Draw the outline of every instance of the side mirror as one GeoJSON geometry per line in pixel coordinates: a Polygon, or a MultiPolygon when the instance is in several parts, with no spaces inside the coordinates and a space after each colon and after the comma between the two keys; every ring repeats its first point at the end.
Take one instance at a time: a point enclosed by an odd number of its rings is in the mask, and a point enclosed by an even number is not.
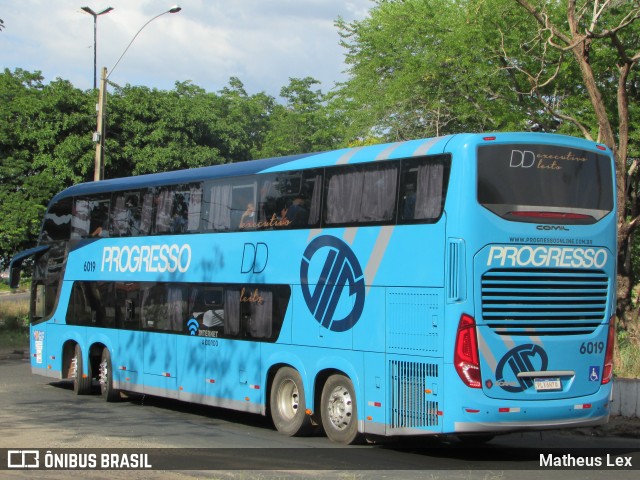
{"type": "Polygon", "coordinates": [[[11,289],[16,289],[19,287],[21,274],[21,265],[16,265],[18,266],[12,266],[10,269],[9,281],[9,285],[11,289]]]}

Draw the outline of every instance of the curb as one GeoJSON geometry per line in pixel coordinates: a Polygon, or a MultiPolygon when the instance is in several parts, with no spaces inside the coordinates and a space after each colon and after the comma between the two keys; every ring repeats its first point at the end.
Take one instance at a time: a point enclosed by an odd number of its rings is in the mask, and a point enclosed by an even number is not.
{"type": "Polygon", "coordinates": [[[610,410],[612,416],[621,416],[627,418],[640,418],[640,380],[636,379],[621,379],[615,378],[613,385],[612,400],[610,410]]]}

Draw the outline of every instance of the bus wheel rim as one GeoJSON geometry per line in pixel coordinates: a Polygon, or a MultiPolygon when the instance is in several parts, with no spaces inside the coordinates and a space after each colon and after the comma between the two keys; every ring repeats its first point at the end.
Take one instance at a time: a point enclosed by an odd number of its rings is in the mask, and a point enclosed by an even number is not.
{"type": "Polygon", "coordinates": [[[298,387],[295,382],[291,380],[287,380],[281,384],[278,390],[278,409],[282,416],[287,420],[293,419],[297,413],[300,400],[298,387]]]}
{"type": "Polygon", "coordinates": [[[332,391],[327,404],[328,415],[329,419],[334,427],[339,430],[343,430],[347,428],[351,422],[353,411],[353,404],[351,395],[348,389],[343,386],[338,386],[332,391]]]}
{"type": "Polygon", "coordinates": [[[108,366],[106,360],[102,360],[100,364],[99,369],[99,382],[102,387],[106,386],[107,384],[108,372],[108,366]]]}

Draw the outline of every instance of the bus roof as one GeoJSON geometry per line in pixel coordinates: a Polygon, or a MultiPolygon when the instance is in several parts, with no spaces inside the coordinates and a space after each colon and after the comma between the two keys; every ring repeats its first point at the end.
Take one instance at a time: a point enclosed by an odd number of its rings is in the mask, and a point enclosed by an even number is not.
{"type": "Polygon", "coordinates": [[[356,163],[443,153],[447,144],[455,137],[461,143],[492,141],[500,142],[519,140],[527,140],[536,143],[558,142],[584,148],[595,143],[578,138],[554,134],[525,132],[502,132],[496,133],[447,135],[439,137],[411,140],[367,146],[347,148],[319,153],[310,153],[196,168],[126,177],[79,184],[68,188],[58,194],[52,199],[53,203],[63,198],[81,196],[179,184],[186,184],[211,179],[311,168],[319,168],[348,163],[356,163]]]}
{"type": "Polygon", "coordinates": [[[289,156],[225,164],[157,173],[110,179],[96,182],[88,182],[69,187],[55,196],[51,202],[58,201],[63,198],[69,197],[90,195],[125,190],[131,190],[175,184],[186,184],[207,179],[230,177],[255,174],[276,166],[316,154],[302,154],[289,156]]]}

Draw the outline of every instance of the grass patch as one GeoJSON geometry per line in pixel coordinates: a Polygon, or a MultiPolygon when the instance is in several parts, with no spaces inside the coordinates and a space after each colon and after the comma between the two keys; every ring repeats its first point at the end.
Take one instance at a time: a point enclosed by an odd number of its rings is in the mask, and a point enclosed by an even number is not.
{"type": "Polygon", "coordinates": [[[29,300],[21,301],[0,301],[0,347],[9,348],[21,348],[28,347],[29,343],[29,326],[28,322],[29,300]]]}
{"type": "Polygon", "coordinates": [[[614,376],[621,378],[640,378],[640,339],[628,331],[622,331],[618,333],[618,350],[614,360],[614,376]]]}

